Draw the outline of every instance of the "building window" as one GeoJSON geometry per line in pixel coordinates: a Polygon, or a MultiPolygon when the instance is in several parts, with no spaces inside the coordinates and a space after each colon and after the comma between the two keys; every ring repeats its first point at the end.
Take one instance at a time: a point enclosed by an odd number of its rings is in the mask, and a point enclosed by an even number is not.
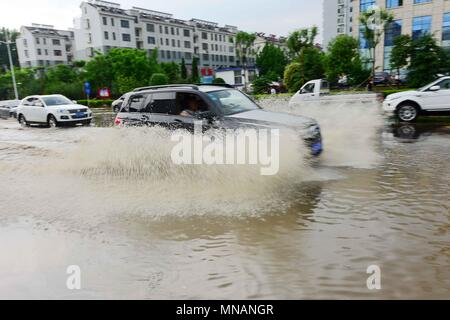
{"type": "Polygon", "coordinates": [[[37,49],[37,54],[39,55],[43,54],[42,53],[41,49],[37,49]]]}
{"type": "Polygon", "coordinates": [[[48,55],[48,49],[45,49],[44,52],[47,57],[48,55]]]}
{"type": "Polygon", "coordinates": [[[174,27],[171,27],[171,34],[174,35],[175,35],[175,31],[174,27]]]}
{"type": "Polygon", "coordinates": [[[111,25],[114,26],[115,26],[115,22],[114,18],[111,18],[111,25]]]}
{"type": "Polygon", "coordinates": [[[202,39],[207,40],[208,38],[208,34],[206,32],[202,32],[202,39]]]}
{"type": "Polygon", "coordinates": [[[367,49],[369,48],[369,44],[364,35],[364,26],[362,25],[360,26],[359,35],[359,45],[360,49],[367,49]]]}
{"type": "Polygon", "coordinates": [[[184,28],[183,33],[185,37],[190,37],[190,30],[186,29],[185,30],[184,28]]]}
{"type": "Polygon", "coordinates": [[[36,38],[36,44],[40,44],[40,38],[36,38]]]}
{"type": "Polygon", "coordinates": [[[371,7],[375,5],[376,5],[376,0],[361,0],[360,3],[360,12],[364,12],[366,11],[371,7]]]}
{"type": "Polygon", "coordinates": [[[192,58],[192,54],[190,52],[187,52],[185,53],[184,54],[186,60],[191,60],[192,58]]]}
{"type": "Polygon", "coordinates": [[[109,40],[109,33],[105,31],[104,34],[104,36],[105,40],[109,40]]]}
{"type": "Polygon", "coordinates": [[[444,41],[446,41],[450,40],[450,13],[445,13],[443,19],[442,37],[443,42],[444,41]]]}
{"type": "Polygon", "coordinates": [[[387,46],[393,46],[395,38],[396,38],[401,35],[402,31],[402,21],[400,20],[395,20],[388,25],[385,30],[385,41],[384,45],[387,46]]]}
{"type": "Polygon", "coordinates": [[[52,44],[56,46],[60,46],[61,44],[60,40],[58,39],[52,39],[52,44]]]}
{"type": "Polygon", "coordinates": [[[62,51],[60,50],[54,50],[54,56],[62,56],[62,51]]]}
{"type": "Polygon", "coordinates": [[[413,18],[413,30],[412,37],[414,40],[418,39],[423,36],[431,33],[431,26],[432,20],[431,16],[420,16],[422,17],[417,17],[413,18]]]}
{"type": "Polygon", "coordinates": [[[166,45],[166,46],[170,46],[170,42],[169,39],[165,39],[166,45]]]}
{"type": "Polygon", "coordinates": [[[121,20],[121,27],[124,28],[130,28],[130,22],[127,20],[121,20]]]}
{"type": "Polygon", "coordinates": [[[116,40],[116,33],[114,32],[112,33],[113,39],[115,42],[116,40]]]}
{"type": "Polygon", "coordinates": [[[172,39],[172,47],[176,47],[176,43],[175,39],[172,39]]]}
{"type": "Polygon", "coordinates": [[[203,50],[207,51],[208,49],[208,44],[207,43],[203,43],[202,46],[203,50]]]}
{"type": "Polygon", "coordinates": [[[431,0],[414,0],[414,4],[427,3],[433,1],[431,0]]]}
{"type": "Polygon", "coordinates": [[[122,34],[122,40],[125,42],[130,42],[131,40],[131,35],[129,34],[122,34]]]}
{"type": "Polygon", "coordinates": [[[156,42],[156,41],[155,37],[148,37],[148,44],[150,44],[154,45],[156,42]]]}
{"type": "Polygon", "coordinates": [[[151,33],[155,32],[155,25],[153,24],[147,24],[146,28],[147,30],[147,32],[153,32],[151,33]]]}
{"type": "Polygon", "coordinates": [[[403,6],[403,0],[386,0],[386,8],[395,8],[403,6]]]}
{"type": "Polygon", "coordinates": [[[209,55],[207,54],[203,54],[203,60],[205,61],[209,61],[209,55]]]}
{"type": "Polygon", "coordinates": [[[107,17],[103,17],[102,19],[103,21],[103,25],[107,25],[107,17]]]}
{"type": "Polygon", "coordinates": [[[46,45],[47,43],[47,39],[45,38],[43,38],[43,44],[46,45]]]}
{"type": "Polygon", "coordinates": [[[234,72],[234,79],[235,84],[242,84],[242,74],[241,70],[237,70],[235,71],[234,72]]]}
{"type": "Polygon", "coordinates": [[[185,41],[184,43],[184,47],[187,48],[191,48],[191,44],[190,41],[185,41]]]}
{"type": "Polygon", "coordinates": [[[164,30],[165,32],[165,34],[169,34],[169,30],[168,26],[165,26],[164,30]]]}

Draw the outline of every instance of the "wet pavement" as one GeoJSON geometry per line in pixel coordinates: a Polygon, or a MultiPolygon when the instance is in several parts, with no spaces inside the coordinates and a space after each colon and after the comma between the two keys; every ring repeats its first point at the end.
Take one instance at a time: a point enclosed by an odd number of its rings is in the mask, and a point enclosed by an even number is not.
{"type": "Polygon", "coordinates": [[[46,128],[21,128],[13,120],[0,120],[0,298],[136,299],[340,299],[357,298],[380,299],[448,299],[450,295],[450,214],[449,210],[450,152],[450,127],[443,125],[395,125],[376,113],[353,110],[345,115],[315,114],[323,129],[325,149],[321,162],[313,166],[295,164],[290,153],[284,159],[279,177],[258,177],[246,167],[232,168],[202,167],[193,169],[180,169],[166,163],[170,152],[167,134],[159,130],[108,128],[115,116],[107,112],[98,114],[94,126],[50,130],[46,128]],[[378,265],[382,272],[382,290],[369,291],[366,285],[367,267],[378,265]],[[68,291],[66,270],[71,264],[81,267],[81,290],[68,291]]]}

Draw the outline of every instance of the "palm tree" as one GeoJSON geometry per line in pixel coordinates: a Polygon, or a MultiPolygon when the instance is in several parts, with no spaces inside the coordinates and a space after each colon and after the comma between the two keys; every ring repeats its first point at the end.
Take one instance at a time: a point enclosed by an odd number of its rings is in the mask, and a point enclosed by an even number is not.
{"type": "Polygon", "coordinates": [[[244,84],[245,88],[247,87],[246,78],[247,77],[248,61],[248,57],[255,54],[254,49],[254,44],[256,40],[256,35],[253,33],[241,32],[243,31],[237,33],[235,42],[237,55],[240,61],[240,64],[244,71],[244,84]]]}

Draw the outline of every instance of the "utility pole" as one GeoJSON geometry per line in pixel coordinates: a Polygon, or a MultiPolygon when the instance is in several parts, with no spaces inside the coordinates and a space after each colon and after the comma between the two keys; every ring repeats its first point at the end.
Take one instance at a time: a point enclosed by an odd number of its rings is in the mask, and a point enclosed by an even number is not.
{"type": "Polygon", "coordinates": [[[16,101],[17,100],[19,100],[18,90],[17,87],[15,75],[14,66],[12,58],[11,50],[10,45],[13,43],[9,41],[9,38],[8,33],[6,29],[4,29],[5,37],[6,42],[0,41],[0,42],[6,44],[7,48],[10,66],[10,69],[12,77],[14,92],[16,101]]]}

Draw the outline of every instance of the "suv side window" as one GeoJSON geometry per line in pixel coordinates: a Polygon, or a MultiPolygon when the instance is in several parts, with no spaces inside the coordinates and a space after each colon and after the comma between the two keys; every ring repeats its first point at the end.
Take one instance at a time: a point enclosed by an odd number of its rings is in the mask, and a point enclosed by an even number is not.
{"type": "Polygon", "coordinates": [[[159,114],[176,115],[180,114],[177,106],[176,93],[174,92],[161,92],[152,94],[152,99],[148,103],[144,110],[147,112],[159,114]]]}
{"type": "Polygon", "coordinates": [[[144,102],[147,100],[148,96],[149,95],[138,94],[137,95],[131,96],[126,107],[126,111],[131,113],[142,112],[142,110],[144,106],[144,102]]]}
{"type": "Polygon", "coordinates": [[[32,106],[34,102],[36,99],[32,97],[29,98],[28,97],[25,101],[24,99],[23,105],[26,106],[32,106]]]}
{"type": "Polygon", "coordinates": [[[450,88],[450,79],[448,79],[441,81],[438,85],[440,86],[441,90],[449,90],[450,88]]]}

